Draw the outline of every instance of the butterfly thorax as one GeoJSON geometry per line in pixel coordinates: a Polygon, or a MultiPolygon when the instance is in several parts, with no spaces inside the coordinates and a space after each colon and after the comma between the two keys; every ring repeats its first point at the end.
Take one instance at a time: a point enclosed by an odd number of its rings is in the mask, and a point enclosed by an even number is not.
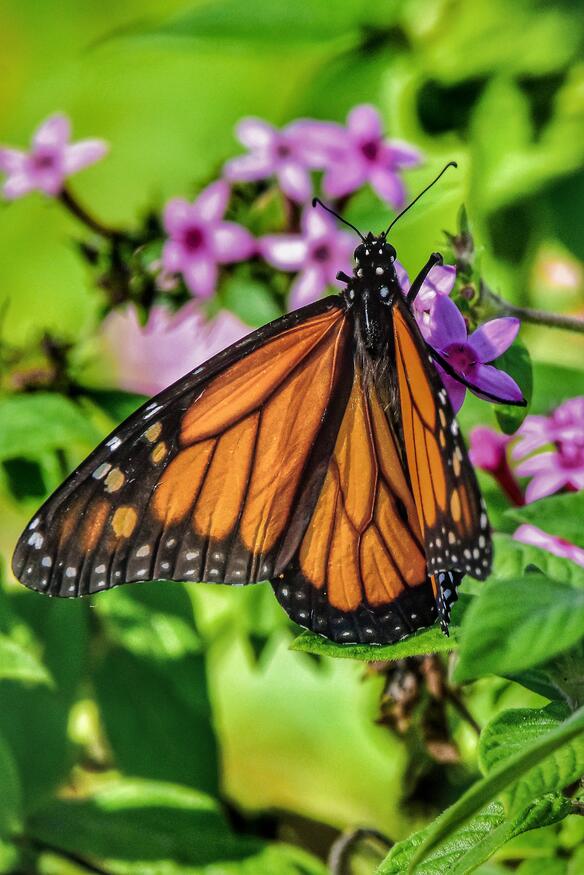
{"type": "Polygon", "coordinates": [[[353,310],[358,337],[367,355],[374,359],[379,359],[387,354],[388,346],[391,342],[391,327],[392,323],[391,310],[393,301],[401,292],[395,266],[396,251],[383,234],[377,237],[370,233],[362,244],[357,247],[354,254],[355,267],[344,294],[346,302],[353,310]]]}

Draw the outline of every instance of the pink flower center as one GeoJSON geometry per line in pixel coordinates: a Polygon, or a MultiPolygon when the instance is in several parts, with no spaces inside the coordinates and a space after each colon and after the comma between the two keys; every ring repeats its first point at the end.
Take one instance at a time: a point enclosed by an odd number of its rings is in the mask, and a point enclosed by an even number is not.
{"type": "Polygon", "coordinates": [[[276,156],[280,159],[286,159],[290,157],[292,153],[291,152],[291,147],[284,143],[279,143],[276,148],[276,156]]]}
{"type": "Polygon", "coordinates": [[[329,246],[325,243],[320,243],[314,247],[311,253],[312,260],[316,261],[320,263],[324,263],[330,260],[331,256],[331,251],[329,246]]]}
{"type": "Polygon", "coordinates": [[[376,160],[378,156],[381,144],[379,140],[370,140],[361,144],[361,151],[363,155],[367,160],[372,162],[376,160]]]}
{"type": "Polygon", "coordinates": [[[477,363],[475,354],[469,344],[465,343],[453,343],[446,347],[443,352],[449,363],[458,373],[464,374],[477,363]]]}
{"type": "Polygon", "coordinates": [[[48,152],[38,152],[31,155],[31,159],[34,169],[38,171],[46,171],[55,168],[57,163],[56,156],[53,152],[48,152]]]}
{"type": "Polygon", "coordinates": [[[584,469],[584,439],[579,441],[573,440],[564,441],[560,439],[556,443],[560,463],[563,468],[572,469],[584,469]]]}
{"type": "Polygon", "coordinates": [[[200,250],[203,246],[205,238],[202,229],[196,226],[193,226],[184,230],[182,237],[182,244],[189,253],[194,253],[200,250]]]}

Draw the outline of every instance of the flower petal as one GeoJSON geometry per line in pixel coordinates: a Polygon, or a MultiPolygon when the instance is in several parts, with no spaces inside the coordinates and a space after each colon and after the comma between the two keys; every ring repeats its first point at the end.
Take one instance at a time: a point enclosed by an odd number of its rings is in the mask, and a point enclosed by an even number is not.
{"type": "Polygon", "coordinates": [[[516,465],[515,470],[518,476],[525,477],[529,477],[534,476],[543,472],[547,472],[558,469],[558,454],[554,451],[546,451],[535,455],[527,459],[516,465]]]}
{"type": "Polygon", "coordinates": [[[422,156],[420,151],[406,142],[398,140],[390,140],[384,145],[387,150],[386,154],[390,155],[391,166],[402,168],[408,168],[418,166],[421,162],[422,156]]]}
{"type": "Polygon", "coordinates": [[[277,173],[279,183],[284,194],[292,200],[298,203],[304,203],[310,199],[312,195],[312,185],[310,175],[306,169],[298,162],[289,161],[281,165],[277,173]]]}
{"type": "Polygon", "coordinates": [[[371,171],[370,176],[370,183],[379,197],[390,204],[395,210],[399,210],[405,205],[406,195],[405,187],[400,177],[394,172],[376,165],[371,171]]]}
{"type": "Polygon", "coordinates": [[[527,504],[550,495],[558,491],[566,485],[567,481],[566,472],[555,470],[550,471],[536,475],[528,485],[525,492],[525,500],[527,504]]]}
{"type": "Polygon", "coordinates": [[[322,190],[327,198],[341,198],[351,194],[359,188],[366,182],[368,173],[366,162],[355,155],[349,155],[345,161],[341,162],[332,161],[326,169],[322,183],[322,190]]]}
{"type": "Polygon", "coordinates": [[[430,271],[423,283],[418,297],[423,296],[427,296],[430,292],[433,298],[436,295],[449,295],[454,287],[457,272],[455,266],[451,265],[435,265],[430,271]]]}
{"type": "Polygon", "coordinates": [[[216,259],[220,263],[231,263],[245,260],[251,256],[255,248],[255,241],[251,233],[245,227],[233,222],[223,222],[213,231],[213,248],[216,259]]]}
{"type": "Polygon", "coordinates": [[[65,147],[63,165],[65,173],[68,175],[75,173],[84,168],[102,159],[109,152],[109,146],[105,141],[98,139],[87,139],[65,147]]]}
{"type": "Polygon", "coordinates": [[[26,166],[27,156],[23,151],[10,148],[0,148],[0,171],[6,174],[18,173],[24,170],[26,166]]]}
{"type": "Polygon", "coordinates": [[[530,414],[525,420],[518,430],[516,435],[517,439],[511,451],[511,455],[513,459],[519,459],[528,455],[535,450],[544,446],[552,441],[551,430],[551,421],[547,416],[530,414]]]}
{"type": "Polygon", "coordinates": [[[360,140],[369,140],[380,139],[382,136],[382,126],[380,114],[375,107],[369,104],[362,104],[355,107],[349,114],[347,120],[347,124],[350,132],[360,140]]]}
{"type": "Polygon", "coordinates": [[[505,460],[507,447],[512,438],[486,426],[477,426],[470,431],[469,458],[474,466],[490,472],[496,472],[505,460]]]}
{"type": "Polygon", "coordinates": [[[264,150],[269,148],[273,144],[279,134],[274,127],[265,120],[255,117],[248,117],[242,119],[238,124],[236,128],[236,135],[240,142],[248,148],[252,150],[264,150]]]}
{"type": "Polygon", "coordinates": [[[51,197],[55,197],[62,191],[65,179],[65,175],[62,168],[55,168],[54,170],[44,171],[40,174],[38,174],[35,183],[34,187],[51,197]]]}
{"type": "Polygon", "coordinates": [[[263,258],[273,266],[285,271],[296,271],[303,267],[307,259],[308,249],[306,242],[300,235],[268,235],[258,240],[259,248],[263,258]]]}
{"type": "Polygon", "coordinates": [[[226,210],[230,195],[230,188],[227,182],[223,180],[218,180],[205,188],[198,196],[193,205],[193,212],[200,219],[206,223],[215,224],[221,220],[226,210]]]}
{"type": "Polygon", "coordinates": [[[322,237],[334,237],[337,232],[337,227],[335,219],[318,205],[316,207],[306,206],[302,212],[301,221],[301,227],[303,235],[311,239],[322,237]]]}
{"type": "Polygon", "coordinates": [[[452,300],[446,296],[440,296],[435,299],[431,312],[429,329],[427,339],[431,346],[439,351],[445,349],[450,343],[466,343],[467,333],[466,324],[462,315],[452,300]]]}
{"type": "Polygon", "coordinates": [[[514,402],[519,402],[524,399],[520,388],[512,377],[503,371],[493,366],[484,364],[477,364],[473,370],[472,382],[480,392],[481,390],[491,396],[493,396],[503,402],[509,401],[514,402]]]}
{"type": "Polygon", "coordinates": [[[331,163],[338,162],[343,159],[349,148],[349,140],[346,129],[337,123],[306,120],[300,120],[289,124],[285,130],[287,140],[294,143],[295,152],[309,167],[324,169],[331,163]]]}
{"type": "Polygon", "coordinates": [[[454,413],[458,412],[462,406],[466,393],[466,387],[457,380],[444,372],[442,368],[438,365],[437,367],[444,386],[448,392],[450,403],[454,413]]]}
{"type": "Polygon", "coordinates": [[[513,538],[523,543],[532,545],[546,550],[551,553],[560,557],[568,559],[584,567],[584,550],[564,540],[551,535],[533,525],[527,524],[522,524],[514,533],[513,538]]]}
{"type": "Polygon", "coordinates": [[[289,310],[293,310],[311,303],[319,298],[322,294],[326,286],[326,282],[324,278],[323,273],[318,267],[313,266],[309,266],[297,276],[291,286],[288,304],[289,310]]]}
{"type": "Polygon", "coordinates": [[[520,327],[520,320],[513,317],[504,317],[487,321],[470,335],[468,341],[475,353],[479,362],[492,362],[509,348],[517,335],[520,327]]]}
{"type": "Polygon", "coordinates": [[[58,113],[49,117],[38,127],[33,136],[33,147],[48,147],[63,148],[68,142],[71,135],[71,124],[69,118],[64,114],[58,113]]]}
{"type": "Polygon", "coordinates": [[[34,184],[29,175],[24,173],[12,174],[5,182],[2,189],[4,197],[9,200],[14,200],[27,194],[35,188],[34,184]]]}
{"type": "Polygon", "coordinates": [[[274,173],[275,167],[274,158],[267,153],[256,152],[251,154],[240,156],[227,161],[223,169],[224,178],[231,181],[256,181],[269,177],[274,173]]]}
{"type": "Polygon", "coordinates": [[[218,270],[216,263],[209,258],[200,257],[192,260],[189,264],[184,267],[182,271],[185,283],[190,291],[195,295],[203,298],[207,298],[212,296],[215,290],[217,282],[218,270]]]}
{"type": "Polygon", "coordinates": [[[192,206],[186,199],[177,197],[170,200],[165,206],[163,214],[163,223],[165,231],[173,236],[177,236],[181,234],[185,228],[193,224],[193,211],[192,206]]]}
{"type": "Polygon", "coordinates": [[[171,273],[177,273],[182,271],[184,265],[188,263],[182,245],[172,239],[165,241],[162,252],[162,263],[165,270],[171,273]]]}

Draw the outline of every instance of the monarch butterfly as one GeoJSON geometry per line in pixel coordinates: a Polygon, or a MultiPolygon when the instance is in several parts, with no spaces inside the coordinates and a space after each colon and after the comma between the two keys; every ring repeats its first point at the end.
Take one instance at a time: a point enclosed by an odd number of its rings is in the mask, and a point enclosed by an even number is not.
{"type": "Polygon", "coordinates": [[[458,584],[466,572],[481,580],[488,576],[493,556],[485,505],[435,362],[449,371],[448,364],[426,345],[411,312],[412,304],[431,268],[443,259],[434,252],[404,298],[395,269],[396,251],[386,238],[391,227],[377,236],[368,234],[356,248],[353,277],[340,273],[345,290],[275,320],[207,361],[137,410],[90,455],[43,506],[20,538],[13,559],[14,574],[28,587],[50,595],[70,597],[92,594],[128,582],[158,579],[243,585],[269,579],[279,602],[294,621],[337,642],[392,643],[438,619],[446,635],[458,584]]]}

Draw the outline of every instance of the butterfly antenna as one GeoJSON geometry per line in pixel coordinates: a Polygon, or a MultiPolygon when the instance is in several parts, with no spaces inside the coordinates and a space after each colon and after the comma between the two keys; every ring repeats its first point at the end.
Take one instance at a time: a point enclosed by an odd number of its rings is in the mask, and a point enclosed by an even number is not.
{"type": "Polygon", "coordinates": [[[334,216],[343,223],[352,229],[356,232],[363,242],[365,242],[365,238],[363,234],[359,230],[359,229],[339,214],[325,204],[318,198],[315,196],[312,200],[312,204],[313,208],[318,205],[328,212],[334,216]]]}
{"type": "Polygon", "coordinates": [[[385,233],[386,236],[394,225],[428,190],[434,186],[446,171],[448,168],[452,167],[457,168],[458,164],[454,161],[450,161],[445,166],[430,184],[425,187],[393,220],[390,224],[385,233]]]}

